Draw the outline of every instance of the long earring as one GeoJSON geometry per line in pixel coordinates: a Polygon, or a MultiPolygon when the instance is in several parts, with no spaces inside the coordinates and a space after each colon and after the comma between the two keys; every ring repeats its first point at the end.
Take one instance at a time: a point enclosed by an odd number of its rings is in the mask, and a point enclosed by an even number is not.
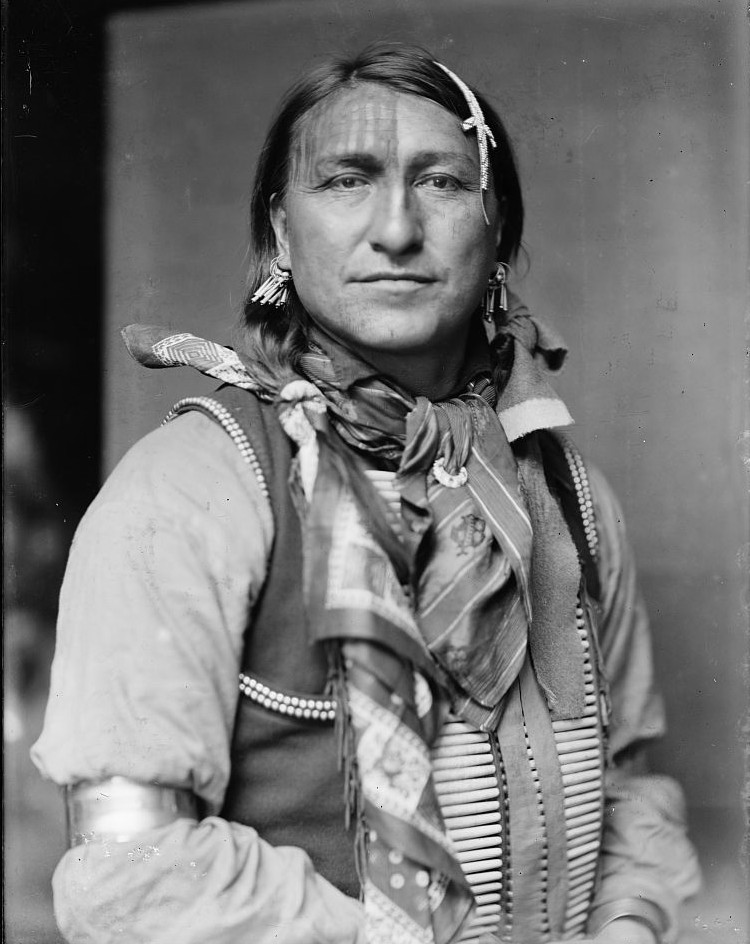
{"type": "Polygon", "coordinates": [[[500,291],[499,308],[502,311],[507,311],[508,306],[507,297],[507,283],[509,267],[504,262],[497,262],[495,271],[488,281],[488,286],[484,298],[484,318],[487,322],[492,323],[494,319],[495,303],[495,296],[498,290],[500,291]]]}
{"type": "Polygon", "coordinates": [[[292,278],[291,273],[280,268],[279,263],[280,256],[276,256],[270,263],[270,276],[256,291],[251,298],[252,303],[259,301],[264,304],[282,307],[288,299],[288,284],[292,278]]]}

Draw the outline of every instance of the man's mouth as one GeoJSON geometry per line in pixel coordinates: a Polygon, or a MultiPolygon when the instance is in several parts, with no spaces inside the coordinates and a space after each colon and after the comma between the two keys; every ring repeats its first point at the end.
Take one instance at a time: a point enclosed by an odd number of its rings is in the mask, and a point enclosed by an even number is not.
{"type": "Polygon", "coordinates": [[[428,284],[436,280],[431,277],[420,272],[402,271],[388,271],[371,273],[355,279],[353,280],[364,283],[393,283],[396,287],[399,283],[408,284],[418,283],[423,284],[428,284]]]}

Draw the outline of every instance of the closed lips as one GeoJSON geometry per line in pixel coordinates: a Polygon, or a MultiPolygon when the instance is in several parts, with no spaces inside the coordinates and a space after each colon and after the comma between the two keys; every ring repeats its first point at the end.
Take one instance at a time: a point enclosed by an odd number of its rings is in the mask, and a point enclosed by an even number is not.
{"type": "Polygon", "coordinates": [[[354,280],[362,282],[389,281],[405,281],[425,283],[435,281],[427,276],[416,273],[403,272],[405,273],[377,273],[354,280]]]}

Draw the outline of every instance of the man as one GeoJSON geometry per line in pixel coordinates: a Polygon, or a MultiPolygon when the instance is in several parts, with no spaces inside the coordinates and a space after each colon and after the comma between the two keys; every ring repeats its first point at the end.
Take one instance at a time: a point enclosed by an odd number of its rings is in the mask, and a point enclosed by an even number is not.
{"type": "Polygon", "coordinates": [[[237,350],[155,328],[130,328],[125,337],[134,355],[149,366],[189,364],[226,384],[215,397],[181,400],[166,426],[133,447],[81,523],[65,584],[47,725],[34,754],[43,772],[68,788],[72,846],[55,876],[57,918],[70,941],[399,942],[595,940],[647,944],[674,937],[677,902],[695,887],[695,861],[681,822],[679,793],[673,783],[641,774],[643,743],[664,729],[653,681],[648,634],[616,503],[603,481],[553,429],[572,420],[538,368],[560,366],[564,351],[506,288],[522,234],[523,206],[512,150],[500,118],[455,75],[418,48],[378,44],[352,60],[326,64],[291,89],[269,134],[258,167],[252,210],[255,275],[237,350]]]}

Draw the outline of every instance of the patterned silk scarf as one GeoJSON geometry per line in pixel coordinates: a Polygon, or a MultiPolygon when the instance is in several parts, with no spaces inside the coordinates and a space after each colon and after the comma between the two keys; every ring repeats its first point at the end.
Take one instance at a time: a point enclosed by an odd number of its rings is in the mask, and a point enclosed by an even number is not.
{"type": "MultiPolygon", "coordinates": [[[[299,446],[294,471],[302,511],[306,613],[310,639],[332,646],[351,804],[356,820],[369,944],[453,941],[470,912],[473,901],[443,823],[432,777],[429,750],[440,728],[447,694],[456,712],[486,730],[496,726],[506,692],[517,676],[528,649],[553,713],[559,717],[579,715],[583,702],[583,661],[573,619],[580,576],[576,553],[555,500],[550,496],[533,436],[523,440],[516,460],[501,418],[505,407],[525,438],[532,413],[522,407],[535,399],[544,425],[563,425],[570,417],[540,375],[533,356],[548,358],[543,332],[524,310],[518,310],[508,329],[515,341],[516,363],[496,413],[487,373],[486,343],[475,342],[476,362],[467,366],[468,390],[439,404],[408,395],[330,339],[317,333],[300,365],[302,376],[274,394],[283,427],[299,446]],[[394,467],[402,519],[391,529],[384,506],[362,471],[362,454],[394,467]],[[437,460],[448,475],[441,484],[433,471],[437,460]]],[[[133,327],[125,331],[130,352],[148,366],[191,365],[221,379],[251,389],[258,389],[242,358],[230,350],[191,336],[133,327]]]]}

